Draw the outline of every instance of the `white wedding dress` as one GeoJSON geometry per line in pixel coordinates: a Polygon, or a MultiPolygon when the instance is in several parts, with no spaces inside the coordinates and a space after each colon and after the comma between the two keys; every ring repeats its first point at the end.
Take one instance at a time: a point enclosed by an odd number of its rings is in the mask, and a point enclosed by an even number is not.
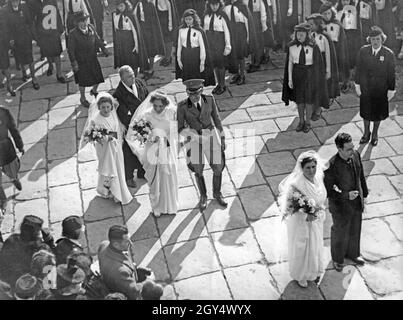
{"type": "Polygon", "coordinates": [[[285,219],[288,237],[288,260],[290,276],[297,281],[313,281],[319,276],[324,273],[324,261],[323,226],[325,218],[325,205],[327,194],[323,179],[323,171],[318,164],[316,177],[314,179],[314,183],[308,180],[298,168],[302,159],[301,155],[298,159],[296,168],[293,173],[284,180],[280,185],[280,192],[283,193],[280,197],[279,201],[280,207],[285,208],[287,199],[295,187],[309,199],[313,199],[318,207],[319,205],[324,209],[319,211],[317,219],[311,222],[306,221],[307,214],[303,213],[295,213],[285,219]]]}
{"type": "Polygon", "coordinates": [[[155,112],[148,97],[138,109],[133,117],[132,121],[143,119],[150,122],[153,129],[152,135],[160,137],[159,142],[146,142],[144,146],[140,146],[139,142],[134,140],[133,136],[132,124],[130,125],[126,136],[126,140],[131,149],[139,158],[145,171],[145,176],[150,190],[149,197],[154,216],[158,217],[162,214],[176,214],[178,210],[178,176],[177,172],[178,164],[178,139],[176,115],[176,106],[171,102],[159,115],[155,112]],[[169,141],[169,147],[167,144],[165,139],[169,141]]]}

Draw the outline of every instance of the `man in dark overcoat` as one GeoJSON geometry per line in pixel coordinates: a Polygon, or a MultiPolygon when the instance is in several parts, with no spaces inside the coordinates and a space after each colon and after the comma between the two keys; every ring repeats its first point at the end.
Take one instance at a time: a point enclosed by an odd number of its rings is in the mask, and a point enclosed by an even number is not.
{"type": "Polygon", "coordinates": [[[333,223],[331,230],[331,253],[334,267],[338,271],[342,271],[344,262],[344,258],[348,258],[358,265],[363,265],[364,261],[360,256],[360,239],[361,233],[362,215],[364,208],[364,200],[368,195],[368,190],[365,178],[362,164],[359,152],[354,149],[351,136],[346,133],[341,133],[334,139],[339,152],[329,160],[329,167],[325,172],[325,176],[324,180],[329,201],[329,210],[332,215],[333,223]]]}
{"type": "MultiPolygon", "coordinates": [[[[120,120],[127,130],[133,115],[141,103],[145,100],[148,95],[148,90],[141,80],[135,78],[134,71],[129,65],[120,67],[119,72],[120,78],[121,80],[113,95],[117,99],[119,106],[117,109],[117,113],[120,120]]],[[[125,171],[125,176],[128,188],[136,188],[136,184],[134,180],[134,170],[137,169],[137,178],[144,179],[145,172],[137,156],[132,151],[125,140],[123,143],[123,148],[125,171]]]]}
{"type": "Polygon", "coordinates": [[[177,118],[178,124],[178,132],[186,138],[187,146],[188,168],[195,173],[196,180],[200,194],[200,200],[198,206],[202,212],[207,206],[207,192],[203,172],[206,157],[213,172],[213,196],[221,206],[226,207],[227,205],[221,194],[222,172],[225,167],[225,137],[216,102],[213,96],[209,95],[202,95],[204,79],[189,79],[184,82],[189,97],[178,104],[177,118]],[[188,127],[185,131],[186,126],[188,127]]]}
{"type": "Polygon", "coordinates": [[[360,144],[366,144],[371,140],[371,144],[375,147],[378,143],[378,131],[381,121],[385,120],[389,115],[389,102],[393,97],[395,93],[395,59],[393,51],[382,44],[387,40],[385,35],[379,27],[373,27],[369,36],[370,45],[363,46],[360,50],[357,57],[355,79],[357,93],[360,97],[360,115],[364,120],[364,134],[360,141],[360,144]],[[374,122],[372,136],[372,140],[371,138],[370,125],[370,121],[374,122]]]}

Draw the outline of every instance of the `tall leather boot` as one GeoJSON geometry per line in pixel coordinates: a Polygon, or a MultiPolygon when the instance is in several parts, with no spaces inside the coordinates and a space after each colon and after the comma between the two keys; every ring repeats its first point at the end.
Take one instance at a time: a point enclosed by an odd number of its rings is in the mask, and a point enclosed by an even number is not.
{"type": "Polygon", "coordinates": [[[222,178],[222,174],[221,174],[217,176],[215,175],[213,175],[213,196],[222,207],[226,208],[227,206],[227,204],[223,198],[221,192],[222,178]]]}
{"type": "Polygon", "coordinates": [[[198,204],[200,211],[204,211],[207,207],[207,193],[205,181],[204,176],[197,176],[196,174],[196,183],[197,183],[200,194],[200,200],[198,204]]]}

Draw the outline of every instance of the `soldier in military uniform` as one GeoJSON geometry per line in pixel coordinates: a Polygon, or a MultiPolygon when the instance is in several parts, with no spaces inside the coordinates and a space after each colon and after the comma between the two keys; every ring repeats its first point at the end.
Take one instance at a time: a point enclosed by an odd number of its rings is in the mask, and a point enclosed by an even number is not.
{"type": "Polygon", "coordinates": [[[183,82],[187,89],[188,98],[182,101],[178,105],[177,117],[178,125],[178,131],[186,140],[188,167],[195,175],[200,194],[200,200],[198,205],[201,211],[205,210],[207,206],[207,193],[203,171],[206,157],[213,171],[213,196],[221,206],[226,207],[227,205],[221,194],[222,172],[225,166],[225,138],[221,121],[216,103],[214,97],[210,95],[202,95],[204,79],[190,79],[183,82]]]}

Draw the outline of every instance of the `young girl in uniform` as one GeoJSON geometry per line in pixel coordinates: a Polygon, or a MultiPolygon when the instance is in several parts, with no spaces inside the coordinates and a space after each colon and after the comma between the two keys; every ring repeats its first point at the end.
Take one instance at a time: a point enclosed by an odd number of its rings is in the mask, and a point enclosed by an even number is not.
{"type": "Polygon", "coordinates": [[[200,26],[200,19],[195,10],[189,9],[184,12],[182,19],[182,23],[179,29],[178,34],[176,58],[177,59],[176,72],[176,79],[180,78],[184,81],[191,79],[205,79],[205,86],[215,85],[214,74],[211,65],[207,40],[204,30],[200,26]]]}
{"type": "Polygon", "coordinates": [[[231,50],[230,32],[227,24],[228,22],[227,18],[222,11],[224,4],[222,0],[208,0],[204,17],[204,27],[209,45],[209,49],[213,67],[218,84],[212,92],[214,94],[221,95],[226,91],[225,78],[225,57],[230,54],[231,50]]]}
{"type": "Polygon", "coordinates": [[[288,46],[284,75],[282,100],[288,105],[291,100],[297,104],[299,117],[299,123],[296,129],[297,132],[302,131],[306,133],[310,131],[311,127],[311,116],[314,108],[323,105],[323,101],[327,99],[325,80],[325,69],[322,60],[322,55],[318,47],[311,37],[310,32],[311,25],[307,23],[303,23],[295,26],[295,39],[290,42],[288,46]]]}

